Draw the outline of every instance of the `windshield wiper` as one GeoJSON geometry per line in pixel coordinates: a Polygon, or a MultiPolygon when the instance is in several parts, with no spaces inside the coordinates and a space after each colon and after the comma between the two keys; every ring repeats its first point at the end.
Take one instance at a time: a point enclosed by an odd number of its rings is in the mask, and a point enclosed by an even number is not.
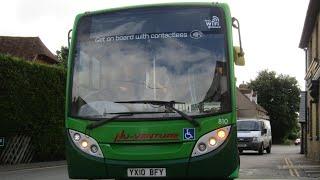
{"type": "Polygon", "coordinates": [[[116,115],[110,118],[108,118],[92,123],[88,125],[87,126],[86,128],[91,130],[92,129],[93,129],[102,125],[106,123],[119,118],[125,116],[132,116],[135,114],[133,113],[123,113],[116,115]]]}
{"type": "Polygon", "coordinates": [[[124,116],[133,116],[135,114],[149,114],[164,113],[168,113],[166,112],[156,112],[152,111],[148,112],[142,112],[137,111],[133,112],[125,112],[109,113],[105,113],[102,115],[97,115],[85,116],[85,118],[90,119],[102,119],[98,121],[90,124],[85,128],[89,129],[92,129],[100,126],[106,123],[114,120],[124,116]],[[107,115],[116,115],[111,117],[110,118],[106,118],[107,115]]]}
{"type": "Polygon", "coordinates": [[[173,111],[177,113],[187,120],[192,124],[195,126],[199,126],[199,124],[196,120],[189,116],[185,113],[179,110],[174,107],[174,104],[184,104],[183,102],[167,101],[148,100],[147,100],[141,100],[137,101],[118,101],[114,103],[122,103],[139,104],[149,104],[163,106],[167,109],[173,111]]]}

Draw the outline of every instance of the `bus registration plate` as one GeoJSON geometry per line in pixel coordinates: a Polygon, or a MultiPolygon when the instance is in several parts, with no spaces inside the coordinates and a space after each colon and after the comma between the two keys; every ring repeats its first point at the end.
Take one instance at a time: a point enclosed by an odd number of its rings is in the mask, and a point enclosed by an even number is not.
{"type": "Polygon", "coordinates": [[[165,177],[166,175],[166,168],[128,168],[127,171],[127,176],[130,177],[165,177]]]}

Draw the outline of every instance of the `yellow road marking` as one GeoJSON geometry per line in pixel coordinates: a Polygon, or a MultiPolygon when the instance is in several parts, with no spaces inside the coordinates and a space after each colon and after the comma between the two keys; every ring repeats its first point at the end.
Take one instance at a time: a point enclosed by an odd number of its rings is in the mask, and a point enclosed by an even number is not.
{"type": "Polygon", "coordinates": [[[291,166],[292,168],[293,166],[293,169],[297,177],[301,177],[300,176],[297,170],[294,166],[292,162],[289,158],[287,158],[288,162],[291,166]]]}
{"type": "Polygon", "coordinates": [[[288,162],[287,158],[284,158],[285,162],[289,168],[289,172],[291,176],[294,176],[293,172],[288,162]]]}

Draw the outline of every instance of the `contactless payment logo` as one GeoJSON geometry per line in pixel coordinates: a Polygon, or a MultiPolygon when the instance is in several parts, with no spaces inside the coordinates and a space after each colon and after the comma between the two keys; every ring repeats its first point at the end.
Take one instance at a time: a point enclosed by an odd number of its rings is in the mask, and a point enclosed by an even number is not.
{"type": "Polygon", "coordinates": [[[195,140],[195,128],[183,128],[183,140],[195,140]]]}
{"type": "Polygon", "coordinates": [[[201,31],[197,30],[193,30],[195,31],[190,32],[190,37],[194,39],[199,39],[203,37],[204,35],[201,31]]]}

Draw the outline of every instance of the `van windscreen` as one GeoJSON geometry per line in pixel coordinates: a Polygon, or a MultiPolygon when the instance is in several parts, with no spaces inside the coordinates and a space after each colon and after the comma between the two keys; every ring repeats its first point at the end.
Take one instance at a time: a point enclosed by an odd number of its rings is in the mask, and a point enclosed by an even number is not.
{"type": "Polygon", "coordinates": [[[237,130],[240,131],[260,131],[261,129],[261,123],[257,121],[238,121],[237,124],[237,130]]]}

